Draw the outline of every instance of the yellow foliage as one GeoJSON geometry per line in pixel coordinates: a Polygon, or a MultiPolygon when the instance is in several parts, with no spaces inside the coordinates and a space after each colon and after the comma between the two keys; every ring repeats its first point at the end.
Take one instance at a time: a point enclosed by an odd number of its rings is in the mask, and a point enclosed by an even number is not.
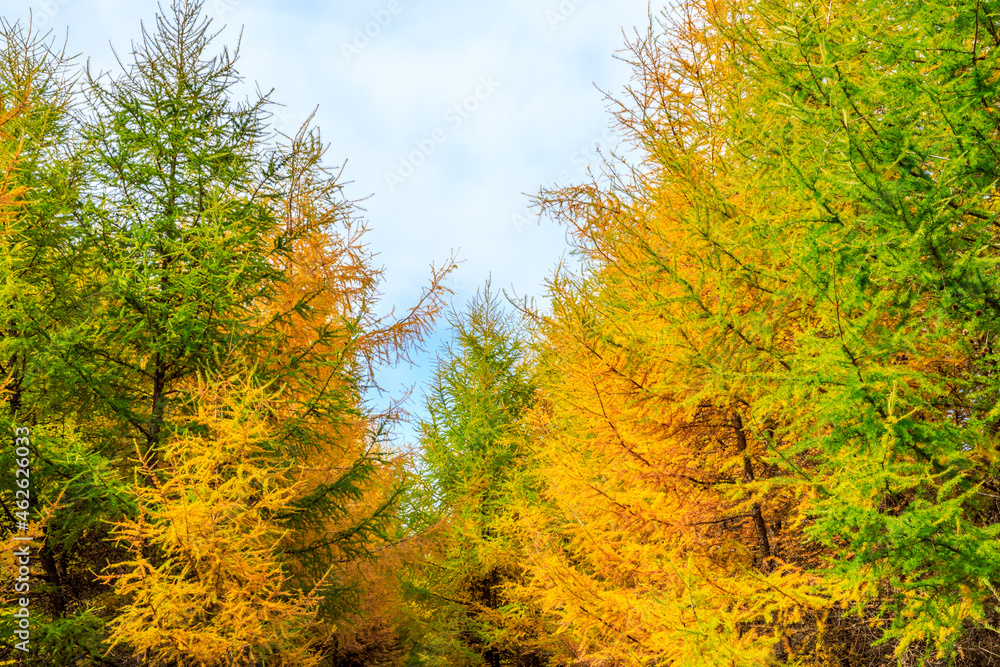
{"type": "Polygon", "coordinates": [[[280,563],[278,546],[285,536],[275,520],[299,491],[291,478],[290,466],[277,458],[267,446],[270,432],[267,390],[234,380],[200,380],[191,416],[183,420],[180,434],[165,444],[158,477],[149,469],[146,475],[157,482],[136,489],[140,509],[137,518],[116,524],[118,539],[128,547],[132,560],[111,567],[103,579],[115,584],[116,593],[129,600],[112,623],[114,643],[130,645],[149,665],[178,665],[202,667],[256,665],[265,657],[273,664],[304,666],[319,664],[305,638],[316,616],[317,595],[294,595],[285,590],[287,575],[280,563]]]}

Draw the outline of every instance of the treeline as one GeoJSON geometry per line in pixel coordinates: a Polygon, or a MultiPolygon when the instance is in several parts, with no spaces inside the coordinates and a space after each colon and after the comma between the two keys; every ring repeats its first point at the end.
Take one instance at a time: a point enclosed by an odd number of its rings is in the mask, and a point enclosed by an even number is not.
{"type": "MultiPolygon", "coordinates": [[[[424,299],[398,321],[375,318],[379,273],[362,242],[364,228],[309,124],[291,138],[268,133],[268,98],[234,104],[234,56],[215,50],[198,1],[176,0],[117,76],[80,75],[21,25],[5,25],[0,79],[3,243],[0,301],[3,430],[32,429],[31,653],[13,649],[14,617],[2,619],[9,664],[94,666],[395,665],[401,666],[1000,665],[1000,380],[995,339],[1000,330],[1000,154],[1000,2],[687,0],[669,8],[629,45],[633,82],[613,107],[614,123],[632,150],[591,183],[539,195],[539,208],[566,225],[583,269],[555,272],[543,307],[506,303],[486,286],[466,308],[448,314],[452,342],[440,353],[414,452],[403,452],[390,441],[397,410],[378,412],[364,400],[379,368],[406,358],[444,309],[443,270],[430,274],[424,299]]],[[[9,485],[0,490],[5,606],[15,609],[17,498],[9,485]]],[[[4,446],[0,469],[15,469],[13,447],[4,446]]]]}

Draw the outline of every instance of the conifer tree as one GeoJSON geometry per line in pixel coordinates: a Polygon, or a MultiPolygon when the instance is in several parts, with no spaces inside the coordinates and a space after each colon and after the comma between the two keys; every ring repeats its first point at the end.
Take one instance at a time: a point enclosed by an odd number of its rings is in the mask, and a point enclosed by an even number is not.
{"type": "MultiPolygon", "coordinates": [[[[40,417],[35,407],[45,394],[44,362],[39,361],[49,332],[69,307],[76,287],[70,277],[81,250],[75,242],[79,230],[73,215],[82,176],[73,152],[69,64],[64,54],[55,50],[53,40],[19,24],[2,23],[3,52],[0,62],[0,96],[5,102],[4,118],[4,241],[3,268],[5,279],[3,343],[4,352],[0,370],[5,379],[4,402],[8,416],[17,415],[26,423],[40,417]]],[[[56,400],[45,412],[58,405],[56,400]]]]}
{"type": "MultiPolygon", "coordinates": [[[[59,334],[86,316],[80,277],[87,269],[87,246],[82,236],[79,197],[85,182],[75,130],[69,63],[51,39],[19,24],[3,24],[0,60],[0,98],[7,104],[2,142],[4,156],[3,251],[0,255],[0,297],[3,307],[0,341],[0,394],[4,403],[0,418],[4,433],[10,434],[14,425],[30,431],[31,485],[27,497],[16,497],[12,484],[0,491],[0,524],[6,545],[2,583],[5,599],[13,595],[16,572],[10,539],[17,532],[24,536],[16,512],[31,522],[31,534],[36,536],[32,594],[33,632],[29,660],[70,665],[102,655],[103,620],[86,603],[99,590],[89,566],[103,562],[109,551],[100,538],[107,533],[102,517],[119,515],[129,503],[124,499],[125,485],[105,458],[90,453],[77,436],[74,397],[57,372],[59,334]]],[[[6,446],[0,450],[0,463],[9,471],[15,468],[14,449],[6,446]]],[[[11,619],[4,616],[4,637],[13,637],[11,619]]],[[[4,643],[4,654],[13,655],[11,644],[4,643]]]]}
{"type": "Polygon", "coordinates": [[[129,600],[112,622],[114,643],[131,646],[144,665],[210,664],[229,667],[256,664],[318,665],[321,656],[311,650],[316,642],[317,610],[320,594],[299,595],[288,585],[289,573],[276,546],[288,536],[280,519],[290,508],[298,487],[290,474],[294,464],[282,458],[273,441],[273,390],[254,385],[253,375],[230,370],[228,377],[202,379],[191,392],[193,399],[179,434],[165,443],[161,458],[162,480],[149,470],[154,486],[137,488],[138,517],[118,523],[117,538],[126,544],[132,559],[116,565],[105,578],[115,584],[116,592],[129,600]]]}
{"type": "Polygon", "coordinates": [[[996,472],[991,333],[995,239],[992,152],[995,11],[983,4],[689,2],[634,48],[637,84],[616,115],[642,157],[633,171],[613,170],[614,188],[596,184],[551,194],[543,201],[572,226],[587,268],[579,278],[560,277],[553,284],[554,308],[540,350],[539,475],[543,498],[521,530],[534,560],[527,589],[565,630],[565,660],[755,664],[774,660],[804,664],[886,664],[892,661],[979,664],[995,649],[995,509],[991,498],[996,472]]]}
{"type": "Polygon", "coordinates": [[[95,256],[94,273],[88,276],[92,315],[64,340],[66,373],[113,430],[93,434],[109,454],[129,456],[131,438],[141,438],[143,456],[155,458],[182,380],[198,371],[210,370],[227,349],[244,347],[265,337],[254,317],[256,305],[271,298],[280,279],[277,263],[286,252],[279,221],[268,202],[280,190],[278,158],[267,144],[267,97],[235,104],[236,56],[224,48],[214,56],[209,49],[214,36],[197,0],[177,0],[156,18],[155,31],[143,30],[142,40],[133,46],[132,60],[116,75],[87,73],[88,117],[83,128],[92,180],[85,228],[95,256]]]}
{"type": "MultiPolygon", "coordinates": [[[[443,271],[434,271],[423,299],[400,318],[374,316],[380,272],[362,241],[364,228],[342,191],[338,172],[324,166],[325,145],[308,122],[295,137],[271,137],[266,128],[268,98],[235,105],[235,54],[209,55],[213,36],[201,2],[176,0],[134,49],[132,63],[118,76],[87,76],[85,106],[76,122],[85,150],[76,170],[33,157],[32,141],[49,136],[33,127],[27,143],[4,143],[7,156],[31,167],[14,173],[32,186],[8,188],[4,211],[19,239],[5,260],[46,260],[29,271],[11,267],[32,296],[51,283],[53,307],[40,313],[30,358],[24,330],[3,340],[4,349],[34,372],[19,405],[50,421],[38,430],[38,455],[46,468],[38,507],[45,573],[37,587],[34,665],[132,665],[148,659],[167,664],[256,664],[259,659],[304,663],[343,660],[343,647],[367,627],[354,608],[374,554],[386,553],[400,488],[400,459],[388,451],[388,433],[396,414],[372,412],[364,399],[380,366],[401,360],[426,333],[441,303],[443,271]],[[218,505],[226,535],[213,537],[191,523],[209,505],[218,505]],[[250,426],[263,434],[236,457],[232,434],[250,426]],[[197,607],[168,618],[158,602],[168,598],[197,607]],[[208,441],[229,443],[230,449],[199,451],[208,441]],[[205,405],[208,395],[220,397],[218,414],[205,405]],[[28,248],[25,229],[42,239],[28,248]],[[28,400],[48,395],[45,410],[28,400]],[[16,195],[29,204],[12,209],[16,195]],[[245,547],[245,561],[232,560],[245,547]]],[[[69,127],[60,127],[49,145],[64,149],[69,127]]],[[[24,307],[10,317],[17,327],[28,321],[24,307]]],[[[5,381],[4,399],[15,397],[16,383],[5,381]]]]}
{"type": "Polygon", "coordinates": [[[451,315],[451,341],[439,358],[437,369],[426,398],[428,418],[421,423],[422,466],[440,523],[430,528],[434,541],[424,562],[417,562],[405,583],[410,593],[411,634],[417,634],[411,651],[422,664],[538,665],[543,659],[538,642],[539,627],[530,617],[520,618],[511,612],[516,602],[509,597],[508,587],[523,575],[509,531],[503,527],[512,511],[513,487],[520,483],[528,448],[520,420],[534,400],[534,384],[530,374],[522,325],[513,315],[506,313],[488,283],[462,312],[451,315]]]}
{"type": "Polygon", "coordinates": [[[992,370],[996,315],[996,154],[992,147],[996,124],[996,7],[988,3],[930,3],[864,2],[801,6],[793,3],[751,3],[718,26],[741,45],[731,56],[753,93],[732,101],[733,144],[753,170],[759,190],[773,195],[773,204],[749,222],[744,243],[764,244],[790,266],[775,294],[784,302],[809,306],[786,360],[791,372],[766,384],[774,402],[785,406],[786,426],[776,436],[797,442],[796,451],[813,455],[817,469],[810,482],[811,537],[828,549],[826,586],[834,600],[843,592],[844,632],[868,625],[877,629],[873,648],[858,651],[858,658],[878,652],[900,659],[958,660],[974,664],[995,652],[995,612],[997,515],[992,489],[997,486],[995,378],[992,370]]]}

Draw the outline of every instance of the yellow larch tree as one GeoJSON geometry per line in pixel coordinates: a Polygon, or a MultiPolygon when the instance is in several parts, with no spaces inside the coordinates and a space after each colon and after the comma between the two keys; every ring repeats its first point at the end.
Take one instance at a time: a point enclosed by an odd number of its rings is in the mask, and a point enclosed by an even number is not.
{"type": "Polygon", "coordinates": [[[582,276],[559,275],[551,282],[552,313],[538,319],[541,399],[534,418],[537,476],[543,491],[519,523],[526,550],[533,555],[532,581],[519,592],[542,605],[553,620],[552,652],[565,663],[642,665],[663,661],[688,665],[762,665],[783,655],[783,634],[790,628],[803,627],[815,643],[831,600],[808,569],[818,563],[819,549],[806,543],[802,530],[801,489],[782,478],[788,472],[777,465],[790,443],[774,437],[782,413],[766,398],[767,377],[780,371],[800,312],[798,303],[773,298],[783,259],[741,237],[741,224],[781,193],[760,193],[745,160],[734,151],[727,117],[741,81],[729,64],[729,38],[714,27],[733,6],[710,2],[685,4],[660,35],[652,31],[632,45],[636,75],[629,102],[620,104],[615,118],[641,159],[631,170],[610,164],[610,186],[595,184],[544,194],[540,205],[569,225],[584,266],[582,276]]]}
{"type": "Polygon", "coordinates": [[[105,578],[115,583],[116,593],[130,601],[112,622],[114,644],[128,642],[144,664],[208,667],[261,664],[317,666],[321,657],[312,650],[320,596],[315,590],[304,596],[289,588],[289,575],[277,547],[288,536],[281,520],[298,490],[291,473],[293,463],[283,457],[273,441],[273,398],[267,388],[252,385],[251,375],[200,380],[188,416],[178,425],[179,431],[160,452],[159,475],[147,469],[153,485],[136,485],[137,518],[118,523],[118,539],[127,546],[133,559],[113,566],[105,578]]]}
{"type": "Polygon", "coordinates": [[[570,224],[585,267],[579,277],[560,275],[552,282],[553,312],[539,319],[540,406],[535,415],[536,476],[543,491],[519,526],[535,577],[521,592],[549,611],[559,660],[595,664],[887,664],[892,661],[981,664],[996,647],[997,423],[994,338],[997,306],[996,180],[997,8],[986,3],[824,2],[718,2],[682,2],[633,49],[636,82],[616,117],[640,157],[631,168],[610,164],[609,182],[546,194],[541,203],[570,224]]]}

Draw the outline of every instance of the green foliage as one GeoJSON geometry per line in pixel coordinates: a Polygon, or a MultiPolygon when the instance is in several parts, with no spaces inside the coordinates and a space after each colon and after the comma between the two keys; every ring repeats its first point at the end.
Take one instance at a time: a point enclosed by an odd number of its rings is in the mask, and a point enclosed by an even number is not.
{"type": "Polygon", "coordinates": [[[93,248],[92,271],[84,276],[91,316],[66,336],[63,361],[76,378],[79,391],[95,402],[96,408],[111,418],[115,435],[103,434],[105,448],[118,441],[116,455],[132,450],[124,433],[145,440],[144,454],[154,454],[182,381],[196,371],[215,368],[228,349],[245,347],[262,336],[256,317],[258,304],[271,298],[281,278],[277,264],[286,252],[279,238],[281,222],[267,202],[279,190],[275,153],[267,148],[266,97],[247,104],[234,104],[235,56],[225,51],[211,57],[209,20],[201,15],[201,2],[176,2],[134,49],[133,62],[117,76],[88,74],[89,117],[80,130],[88,145],[89,199],[84,216],[86,238],[93,248]]]}
{"type": "Polygon", "coordinates": [[[525,358],[526,350],[515,320],[503,312],[500,303],[487,285],[462,314],[451,317],[452,341],[444,352],[427,395],[428,420],[422,423],[424,458],[443,505],[489,516],[504,501],[503,484],[523,452],[513,440],[513,431],[522,412],[531,405],[534,389],[525,358]]]}
{"type": "MultiPolygon", "coordinates": [[[[33,637],[34,642],[26,664],[39,666],[57,664],[69,667],[82,667],[99,663],[108,657],[108,648],[104,641],[106,620],[90,609],[84,609],[76,613],[59,618],[48,619],[43,623],[37,624],[38,636],[33,637]]],[[[123,657],[114,654],[113,659],[123,657]]],[[[5,632],[10,637],[13,632],[5,632]]]]}
{"type": "MultiPolygon", "coordinates": [[[[144,35],[119,75],[86,75],[82,109],[73,111],[64,60],[19,26],[6,26],[0,85],[0,156],[5,179],[0,190],[4,251],[0,256],[0,394],[6,407],[0,425],[32,427],[35,525],[39,545],[32,593],[38,661],[126,666],[144,659],[238,665],[258,658],[292,664],[336,660],[345,635],[360,627],[353,604],[369,594],[359,586],[366,563],[387,548],[401,489],[400,462],[386,451],[386,432],[395,417],[372,413],[362,400],[378,366],[399,360],[427,332],[439,306],[443,271],[437,272],[423,298],[401,321],[374,316],[379,274],[338,178],[323,162],[325,148],[318,131],[307,124],[293,137],[273,137],[267,127],[267,96],[242,104],[234,103],[235,54],[210,55],[213,37],[199,1],[176,0],[144,35]],[[228,454],[209,461],[215,420],[206,418],[199,379],[242,368],[247,382],[226,395],[227,409],[250,404],[261,386],[270,392],[246,418],[268,432],[244,462],[228,454]],[[224,515],[225,539],[212,541],[194,529],[188,542],[166,539],[211,505],[224,515]],[[204,570],[217,577],[216,602],[203,600],[204,570]],[[235,486],[245,465],[259,473],[235,486]],[[181,606],[163,616],[166,598],[181,606]],[[177,554],[204,551],[188,563],[177,554]],[[204,601],[208,611],[188,613],[204,601]]],[[[3,490],[0,522],[10,534],[12,493],[3,490]]]]}
{"type": "Polygon", "coordinates": [[[79,241],[79,229],[74,214],[83,176],[78,157],[79,146],[72,132],[69,63],[63,54],[53,50],[52,41],[18,24],[0,23],[0,98],[2,105],[3,202],[0,217],[0,237],[4,247],[0,259],[0,385],[5,411],[19,416],[25,424],[40,419],[56,422],[65,411],[60,404],[59,385],[50,372],[52,337],[63,323],[75,316],[77,293],[75,268],[84,252],[79,241]]]}
{"type": "Polygon", "coordinates": [[[409,594],[410,632],[418,635],[410,660],[416,664],[498,664],[514,660],[520,663],[534,655],[529,641],[520,646],[511,641],[509,620],[504,617],[505,587],[520,574],[511,537],[500,527],[511,508],[519,468],[526,464],[526,446],[520,419],[534,401],[534,385],[527,362],[522,326],[514,316],[506,313],[488,284],[461,314],[451,315],[451,341],[440,357],[434,379],[427,393],[428,419],[422,423],[423,473],[429,484],[441,523],[431,528],[436,545],[405,583],[409,594]]]}
{"type": "Polygon", "coordinates": [[[997,7],[990,3],[864,3],[750,4],[744,17],[718,29],[743,46],[733,52],[734,64],[744,69],[751,94],[732,102],[733,139],[738,161],[754,171],[754,192],[778,193],[769,206],[747,224],[740,242],[767,246],[769,256],[788,262],[772,285],[779,302],[809,304],[808,318],[794,336],[794,349],[782,358],[789,370],[760,388],[789,407],[780,437],[796,440],[798,451],[813,456],[818,473],[801,482],[815,489],[810,535],[829,549],[829,586],[859,589],[858,612],[874,602],[885,625],[881,641],[891,641],[899,658],[911,650],[941,659],[954,657],[967,630],[991,618],[1000,552],[993,548],[999,531],[991,489],[997,485],[995,339],[999,314],[995,189],[1000,167],[992,146],[997,124],[997,7]]]}

